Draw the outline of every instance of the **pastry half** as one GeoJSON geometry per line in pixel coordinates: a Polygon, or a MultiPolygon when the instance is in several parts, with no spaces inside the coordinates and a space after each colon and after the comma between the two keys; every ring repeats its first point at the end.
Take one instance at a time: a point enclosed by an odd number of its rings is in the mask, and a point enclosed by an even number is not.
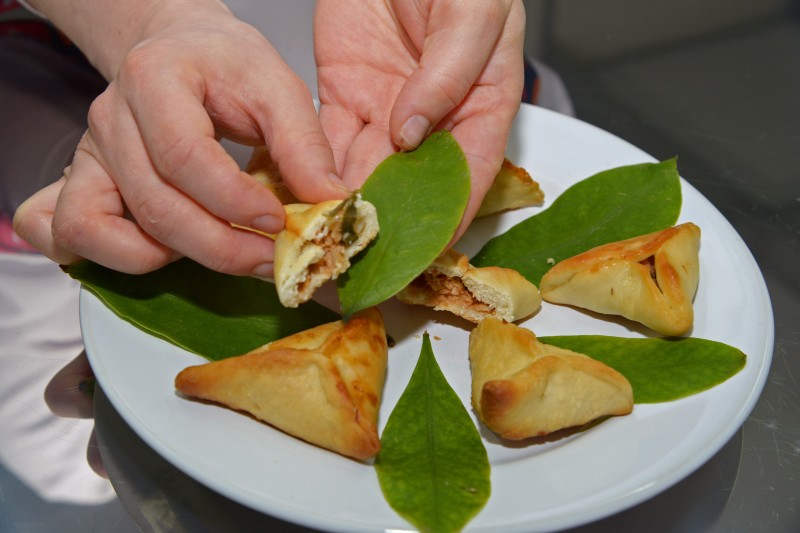
{"type": "Polygon", "coordinates": [[[380,448],[377,426],[378,414],[387,366],[387,342],[382,316],[375,307],[356,313],[346,324],[340,321],[320,326],[274,342],[244,355],[186,368],[175,379],[176,389],[185,395],[215,402],[251,415],[305,441],[355,459],[363,460],[375,456],[380,448]]]}
{"type": "Polygon", "coordinates": [[[541,205],[544,200],[544,194],[539,185],[524,168],[516,166],[506,158],[481,204],[475,217],[482,217],[508,210],[535,205],[541,205]]]}
{"type": "Polygon", "coordinates": [[[487,317],[494,317],[511,322],[531,315],[541,307],[541,299],[538,288],[515,270],[495,266],[479,268],[470,265],[466,256],[452,249],[440,256],[418,277],[397,294],[397,299],[405,303],[423,305],[442,311],[448,311],[476,323],[487,317]]]}
{"type": "Polygon", "coordinates": [[[372,204],[362,199],[357,191],[345,200],[333,200],[315,204],[290,204],[285,206],[286,216],[284,229],[276,236],[275,243],[274,276],[278,295],[282,304],[287,307],[295,307],[311,298],[315,290],[329,280],[335,279],[349,268],[351,258],[366,247],[369,242],[375,238],[379,229],[376,210],[372,204]]]}
{"type": "Polygon", "coordinates": [[[686,223],[671,228],[626,240],[600,246],[556,264],[543,276],[540,286],[543,299],[553,303],[573,305],[601,313],[619,315],[640,323],[664,335],[675,336],[684,335],[693,325],[692,301],[699,282],[699,248],[701,231],[694,223],[686,223]]]}
{"type": "Polygon", "coordinates": [[[622,374],[604,364],[585,355],[541,343],[532,331],[488,317],[470,333],[469,353],[472,375],[472,404],[478,415],[488,428],[502,437],[515,440],[545,435],[561,429],[582,425],[604,416],[629,414],[633,407],[633,392],[630,384],[622,374]]]}

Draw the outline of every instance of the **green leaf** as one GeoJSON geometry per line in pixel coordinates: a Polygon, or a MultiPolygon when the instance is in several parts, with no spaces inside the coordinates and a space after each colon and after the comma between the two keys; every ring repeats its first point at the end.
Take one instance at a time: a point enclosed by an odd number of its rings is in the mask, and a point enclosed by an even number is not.
{"type": "Polygon", "coordinates": [[[287,309],[280,304],[274,284],[256,279],[217,273],[187,259],[182,259],[153,272],[142,275],[130,275],[114,271],[88,261],[65,267],[67,273],[82,283],[120,317],[143,330],[189,351],[213,360],[239,355],[277,339],[340,318],[336,313],[312,301],[296,309],[287,309]]]}
{"type": "Polygon", "coordinates": [[[470,193],[470,175],[465,156],[450,132],[434,132],[416,151],[392,154],[378,166],[362,187],[362,197],[376,206],[380,230],[378,236],[354,261],[349,270],[338,278],[338,292],[344,315],[348,316],[362,309],[378,304],[397,293],[423,271],[443,251],[460,223],[470,193]]]}
{"type": "Polygon", "coordinates": [[[490,496],[490,467],[487,454],[475,425],[457,395],[450,387],[437,364],[431,346],[429,336],[425,332],[421,353],[415,369],[408,385],[389,418],[381,438],[381,450],[376,458],[375,466],[380,484],[388,503],[402,516],[422,531],[441,532],[459,531],[484,506],[490,496]]]}
{"type": "Polygon", "coordinates": [[[533,283],[538,285],[542,277],[554,263],[581,253],[597,246],[660,230],[676,224],[681,206],[680,182],[675,158],[659,163],[649,163],[620,167],[604,171],[575,184],[559,196],[548,209],[521,222],[504,233],[488,241],[470,262],[475,266],[500,266],[517,270],[533,283]]]}
{"type": "Polygon", "coordinates": [[[660,338],[624,338],[594,335],[580,336],[555,336],[538,338],[542,342],[585,354],[608,365],[623,374],[632,385],[635,403],[656,403],[676,400],[711,388],[735,375],[745,366],[746,356],[740,350],[719,342],[695,338],[666,339],[660,338]]]}

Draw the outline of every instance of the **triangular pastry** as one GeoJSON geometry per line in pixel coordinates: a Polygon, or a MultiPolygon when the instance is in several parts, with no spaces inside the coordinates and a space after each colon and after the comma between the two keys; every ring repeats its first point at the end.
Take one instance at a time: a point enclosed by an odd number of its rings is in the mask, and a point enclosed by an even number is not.
{"type": "Polygon", "coordinates": [[[418,277],[397,294],[397,299],[405,303],[423,305],[442,311],[448,311],[476,323],[489,316],[496,317],[510,322],[524,318],[536,312],[541,307],[541,299],[538,288],[515,270],[495,266],[479,268],[470,265],[466,256],[452,249],[440,256],[418,277]]]}
{"type": "Polygon", "coordinates": [[[472,405],[487,427],[502,437],[515,440],[545,435],[561,429],[582,425],[604,416],[629,414],[633,407],[633,395],[631,385],[623,375],[604,364],[585,355],[541,343],[532,331],[488,317],[470,333],[469,352],[472,375],[472,405]]]}
{"type": "Polygon", "coordinates": [[[287,307],[295,307],[311,298],[315,290],[329,280],[335,279],[349,268],[351,258],[366,247],[377,234],[379,229],[376,210],[372,204],[362,199],[357,191],[345,200],[333,200],[315,204],[290,204],[285,206],[286,214],[285,226],[275,239],[274,277],[280,302],[287,307]]]}
{"type": "Polygon", "coordinates": [[[347,323],[339,321],[323,325],[276,341],[246,354],[184,369],[175,379],[176,389],[186,395],[216,402],[236,410],[244,411],[298,438],[349,457],[362,460],[375,456],[380,448],[377,426],[378,414],[387,366],[387,341],[382,317],[377,308],[370,308],[353,315],[347,323]]]}
{"type": "Polygon", "coordinates": [[[698,285],[700,229],[694,223],[685,223],[665,230],[597,247],[554,265],[542,278],[540,286],[543,299],[553,303],[573,305],[601,313],[619,315],[640,323],[664,335],[678,336],[687,332],[693,325],[692,301],[698,285]]]}
{"type": "Polygon", "coordinates": [[[504,211],[534,205],[541,205],[544,200],[544,194],[539,185],[524,168],[516,166],[506,158],[494,179],[482,202],[476,215],[477,218],[504,211]]]}

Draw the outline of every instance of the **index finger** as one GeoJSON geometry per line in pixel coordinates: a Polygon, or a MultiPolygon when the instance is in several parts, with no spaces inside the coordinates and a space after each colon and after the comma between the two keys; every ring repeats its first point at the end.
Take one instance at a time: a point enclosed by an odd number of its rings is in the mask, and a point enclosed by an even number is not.
{"type": "MultiPolygon", "coordinates": [[[[522,32],[524,28],[524,13],[513,13],[513,22],[509,22],[510,7],[499,1],[479,2],[467,9],[458,3],[442,2],[433,5],[426,34],[412,32],[412,37],[421,53],[418,68],[413,70],[400,91],[392,108],[390,120],[390,129],[393,141],[401,148],[408,150],[416,148],[439,123],[447,115],[463,102],[481,75],[490,59],[496,63],[508,55],[506,50],[497,50],[506,46],[501,38],[503,32],[511,31],[519,34],[519,53],[521,58],[522,32]]],[[[414,18],[408,14],[402,14],[408,18],[414,18]]]]}
{"type": "Polygon", "coordinates": [[[244,172],[216,139],[214,124],[203,105],[204,97],[201,85],[169,82],[165,82],[158,91],[135,89],[120,97],[129,99],[128,106],[138,129],[148,158],[161,178],[187,195],[214,215],[224,220],[270,233],[282,230],[284,211],[278,200],[266,189],[244,172]]]}

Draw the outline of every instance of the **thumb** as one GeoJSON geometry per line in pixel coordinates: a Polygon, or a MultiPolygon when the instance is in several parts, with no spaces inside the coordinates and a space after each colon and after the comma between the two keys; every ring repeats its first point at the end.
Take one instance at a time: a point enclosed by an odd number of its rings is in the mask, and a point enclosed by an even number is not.
{"type": "MultiPolygon", "coordinates": [[[[415,149],[441,120],[462,102],[481,74],[503,30],[509,11],[505,2],[492,1],[473,4],[467,7],[458,2],[437,2],[431,7],[418,66],[410,75],[399,92],[390,116],[390,130],[392,139],[399,148],[407,150],[415,149]]],[[[401,25],[406,17],[404,13],[398,13],[398,19],[401,25]]],[[[413,34],[410,40],[415,41],[413,34]]]]}

